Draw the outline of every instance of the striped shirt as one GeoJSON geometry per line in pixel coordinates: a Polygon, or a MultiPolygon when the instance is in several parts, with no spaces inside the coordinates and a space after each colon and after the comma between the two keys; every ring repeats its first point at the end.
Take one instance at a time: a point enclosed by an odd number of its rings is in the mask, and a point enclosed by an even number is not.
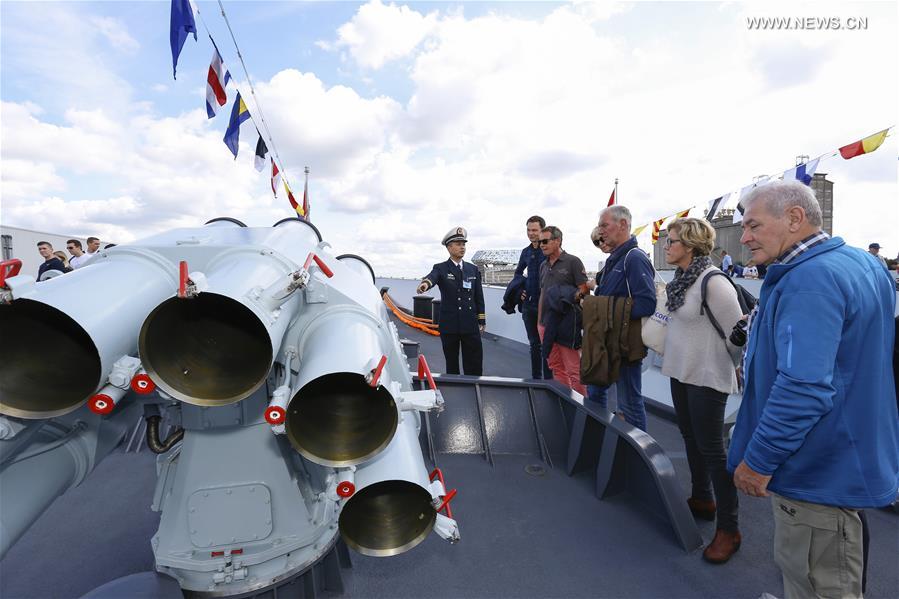
{"type": "Polygon", "coordinates": [[[793,260],[808,250],[830,239],[830,235],[823,231],[819,231],[790,246],[791,247],[774,261],[775,264],[786,264],[793,260]]]}

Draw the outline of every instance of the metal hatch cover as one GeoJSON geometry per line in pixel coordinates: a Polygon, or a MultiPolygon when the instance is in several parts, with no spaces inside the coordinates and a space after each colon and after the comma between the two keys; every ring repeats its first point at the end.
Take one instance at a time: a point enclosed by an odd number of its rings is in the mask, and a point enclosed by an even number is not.
{"type": "Polygon", "coordinates": [[[270,535],[272,530],[271,492],[265,484],[250,484],[230,487],[199,489],[188,498],[188,521],[191,541],[194,546],[204,548],[252,541],[262,539],[270,535]]]}

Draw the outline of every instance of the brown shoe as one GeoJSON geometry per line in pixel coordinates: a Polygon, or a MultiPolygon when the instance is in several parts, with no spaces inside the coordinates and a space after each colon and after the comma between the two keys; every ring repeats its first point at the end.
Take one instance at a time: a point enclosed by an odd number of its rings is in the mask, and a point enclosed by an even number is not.
{"type": "Polygon", "coordinates": [[[710,500],[701,500],[691,497],[687,499],[688,506],[691,512],[695,517],[705,520],[714,521],[716,517],[716,505],[714,501],[710,500]]]}
{"type": "Polygon", "coordinates": [[[726,563],[739,548],[741,544],[741,534],[737,531],[729,531],[718,529],[713,540],[705,549],[703,553],[703,558],[710,563],[719,564],[726,563]]]}

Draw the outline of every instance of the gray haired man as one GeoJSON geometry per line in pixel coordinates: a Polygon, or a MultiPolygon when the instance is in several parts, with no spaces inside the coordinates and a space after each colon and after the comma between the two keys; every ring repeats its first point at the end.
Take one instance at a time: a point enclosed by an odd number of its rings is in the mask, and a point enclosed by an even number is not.
{"type": "Polygon", "coordinates": [[[785,594],[788,599],[812,597],[858,597],[862,596],[863,548],[860,509],[886,506],[895,500],[899,476],[899,425],[891,363],[895,332],[894,315],[896,299],[893,281],[875,257],[823,232],[820,206],[810,188],[796,181],[772,183],[756,189],[745,198],[742,243],[751,250],[754,263],[769,265],[758,303],[752,315],[743,368],[746,384],[727,459],[737,489],[754,497],[771,496],[775,525],[774,554],[782,573],[785,594]]]}

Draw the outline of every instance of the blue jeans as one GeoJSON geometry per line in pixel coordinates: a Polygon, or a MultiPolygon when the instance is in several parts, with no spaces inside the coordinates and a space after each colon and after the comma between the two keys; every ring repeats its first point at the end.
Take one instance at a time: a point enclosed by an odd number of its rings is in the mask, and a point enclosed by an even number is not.
{"type": "Polygon", "coordinates": [[[542,354],[542,346],[537,327],[537,307],[532,308],[525,305],[522,312],[522,319],[524,323],[529,343],[530,351],[532,379],[544,379],[551,380],[553,375],[547,363],[546,359],[542,354]]]}
{"type": "MultiPolygon", "coordinates": [[[[646,432],[646,415],[642,391],[642,361],[622,365],[619,378],[616,383],[617,407],[628,423],[646,432]]],[[[587,385],[588,394],[587,399],[600,405],[603,409],[607,409],[608,393],[608,386],[587,385]]]]}

